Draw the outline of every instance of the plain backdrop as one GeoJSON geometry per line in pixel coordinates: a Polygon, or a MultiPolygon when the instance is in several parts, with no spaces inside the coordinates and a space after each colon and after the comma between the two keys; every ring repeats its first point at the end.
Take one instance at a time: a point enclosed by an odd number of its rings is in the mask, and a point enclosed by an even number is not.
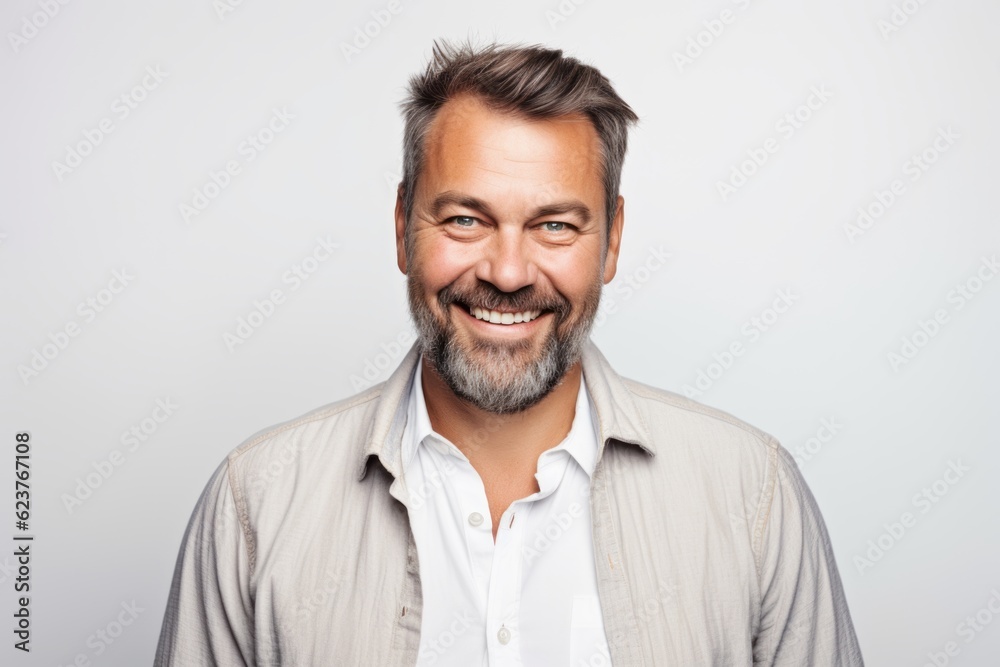
{"type": "Polygon", "coordinates": [[[827,522],[863,653],[869,665],[995,665],[999,651],[1000,538],[997,342],[1000,312],[998,199],[1000,6],[990,2],[732,0],[657,3],[598,0],[488,3],[411,1],[342,3],[212,0],[161,2],[15,0],[0,9],[2,80],[0,266],[2,316],[0,541],[0,599],[3,665],[67,665],[81,655],[93,665],[151,664],[181,535],[199,494],[216,466],[250,434],[384,380],[408,348],[395,342],[410,331],[403,277],[395,266],[392,211],[400,167],[400,102],[408,77],[423,68],[435,37],[546,44],[601,68],[639,115],[623,174],[626,220],[618,276],[608,288],[593,338],[620,374],[721,408],[776,436],[797,458],[827,522]],[[31,654],[14,650],[14,436],[31,433],[31,654]],[[320,241],[336,248],[322,262],[313,255],[320,241]],[[254,317],[275,289],[283,302],[254,317]]]}

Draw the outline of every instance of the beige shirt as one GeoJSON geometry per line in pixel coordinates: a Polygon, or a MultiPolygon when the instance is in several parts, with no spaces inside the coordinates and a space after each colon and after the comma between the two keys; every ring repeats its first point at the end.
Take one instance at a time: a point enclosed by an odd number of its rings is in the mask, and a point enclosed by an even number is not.
{"type": "MultiPolygon", "coordinates": [[[[616,666],[711,665],[855,666],[863,664],[827,532],[815,501],[790,454],[770,436],[730,416],[683,397],[618,376],[592,342],[585,347],[582,370],[594,405],[600,433],[590,504],[600,603],[611,658],[616,666]]],[[[422,601],[418,557],[405,508],[410,499],[400,474],[407,387],[419,353],[414,346],[387,382],[255,435],[231,453],[212,476],[194,511],[181,547],[156,656],[156,665],[415,665],[420,643],[422,601]]]]}

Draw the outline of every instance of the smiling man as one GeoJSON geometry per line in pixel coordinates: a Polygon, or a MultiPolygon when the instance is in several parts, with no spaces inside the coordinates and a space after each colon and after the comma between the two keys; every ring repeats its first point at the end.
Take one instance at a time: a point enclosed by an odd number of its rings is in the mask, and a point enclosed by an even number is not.
{"type": "Polygon", "coordinates": [[[395,208],[397,263],[407,278],[409,304],[419,338],[392,377],[374,388],[258,434],[233,451],[213,476],[196,507],[179,556],[157,654],[158,665],[703,665],[862,665],[862,661],[823,518],[792,458],[772,437],[733,417],[669,392],[619,377],[589,338],[603,286],[614,279],[626,210],[618,189],[629,129],[638,118],[599,71],[553,49],[437,44],[426,71],[412,79],[405,104],[404,173],[395,208]]]}

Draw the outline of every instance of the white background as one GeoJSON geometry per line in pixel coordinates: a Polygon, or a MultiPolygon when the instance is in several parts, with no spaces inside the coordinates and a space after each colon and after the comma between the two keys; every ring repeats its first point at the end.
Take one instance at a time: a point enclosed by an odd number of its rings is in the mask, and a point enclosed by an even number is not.
{"type": "Polygon", "coordinates": [[[372,22],[385,3],[245,2],[228,11],[211,2],[71,2],[47,18],[37,1],[16,0],[0,10],[2,81],[0,267],[2,316],[0,540],[13,545],[13,434],[31,432],[32,653],[13,650],[14,547],[0,546],[1,663],[64,666],[81,654],[95,666],[151,663],[181,535],[200,491],[225,454],[254,432],[355,392],[374,365],[380,382],[402,356],[392,342],[409,329],[403,278],[395,266],[392,211],[400,166],[401,121],[397,110],[408,76],[421,69],[437,36],[557,46],[601,69],[642,118],[630,141],[621,190],[628,202],[622,257],[594,338],[620,374],[681,393],[705,371],[699,401],[724,409],[776,436],[794,453],[824,513],[865,658],[869,665],[923,665],[955,641],[948,665],[994,666],[1000,653],[1000,622],[986,606],[1000,585],[997,347],[1000,283],[982,263],[1000,253],[997,194],[1000,6],[990,2],[798,2],[786,0],[644,3],[615,1],[470,3],[405,0],[384,27],[372,22]],[[287,298],[246,341],[230,350],[223,338],[274,288],[287,298]],[[232,159],[241,171],[189,221],[179,211],[232,159]],[[295,290],[282,275],[310,256],[320,236],[340,246],[295,290]],[[251,162],[239,146],[268,125],[275,108],[295,116],[251,162]],[[779,147],[725,198],[718,186],[771,137],[779,147]],[[906,188],[865,230],[847,228],[896,178],[906,188]],[[106,117],[114,127],[69,173],[57,167],[106,117]],[[942,128],[954,137],[914,181],[904,165],[930,147],[942,128]],[[143,610],[110,646],[94,639],[132,601],[143,610]],[[115,449],[125,460],[94,490],[85,486],[115,449]],[[143,423],[157,428],[132,452],[121,441],[122,433],[143,423]],[[781,289],[794,295],[793,305],[775,321],[767,311],[781,289]],[[149,420],[159,398],[180,406],[161,425],[149,420]],[[746,350],[724,368],[714,360],[737,340],[746,350]],[[947,319],[932,335],[913,335],[940,309],[947,319]],[[113,297],[89,322],[81,301],[113,297]],[[796,111],[804,119],[790,136],[775,124],[796,111]],[[898,538],[886,531],[906,511],[915,518],[898,538]],[[51,340],[75,322],[80,331],[59,350],[51,340]],[[102,292],[122,270],[132,277],[119,293],[102,292]],[[941,480],[951,463],[969,469],[952,484],[941,480]],[[754,341],[748,333],[755,316],[772,322],[754,341]],[[890,547],[868,566],[861,561],[880,540],[890,547]],[[665,265],[649,270],[652,250],[671,254],[665,265]],[[825,419],[837,425],[833,438],[815,439],[825,419]],[[122,118],[120,96],[144,98],[122,118]],[[959,308],[956,286],[980,289],[959,308]],[[814,87],[830,96],[803,109],[814,87]],[[933,503],[913,498],[938,482],[933,503]],[[91,495],[66,507],[81,483],[91,495]],[[987,625],[959,625],[978,612],[987,625]],[[904,337],[920,344],[903,357],[904,337]]]}

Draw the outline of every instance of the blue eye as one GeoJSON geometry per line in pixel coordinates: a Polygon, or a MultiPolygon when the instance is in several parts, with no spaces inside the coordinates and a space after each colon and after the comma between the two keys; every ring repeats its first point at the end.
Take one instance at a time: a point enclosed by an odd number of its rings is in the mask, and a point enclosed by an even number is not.
{"type": "Polygon", "coordinates": [[[551,231],[556,232],[565,230],[566,224],[567,223],[555,221],[548,221],[548,222],[541,223],[546,227],[547,231],[551,231]],[[557,226],[556,228],[550,227],[553,225],[557,226]]]}
{"type": "Polygon", "coordinates": [[[468,216],[455,216],[450,219],[455,222],[460,226],[467,227],[471,226],[475,222],[475,218],[468,216]]]}

